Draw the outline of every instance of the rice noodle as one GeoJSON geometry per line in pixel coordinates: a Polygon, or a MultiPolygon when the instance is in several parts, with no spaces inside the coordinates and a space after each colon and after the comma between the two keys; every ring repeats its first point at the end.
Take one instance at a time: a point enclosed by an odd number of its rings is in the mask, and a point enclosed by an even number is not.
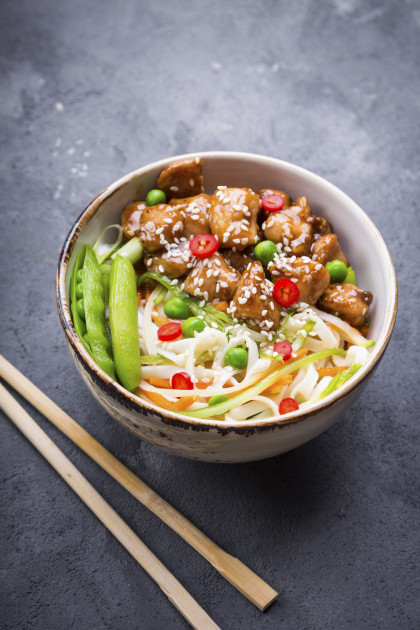
{"type": "MultiPolygon", "coordinates": [[[[157,336],[158,326],[151,320],[154,307],[163,316],[163,302],[156,307],[154,300],[161,295],[162,288],[159,284],[153,291],[146,304],[139,307],[139,340],[141,351],[151,355],[159,354],[171,360],[173,365],[143,365],[141,388],[145,393],[154,392],[173,402],[186,395],[186,391],[153,386],[147,380],[154,377],[170,380],[173,375],[180,371],[186,371],[191,377],[194,387],[188,391],[188,395],[197,398],[188,410],[197,410],[207,407],[210,397],[218,395],[233,396],[253,385],[266,375],[273,363],[272,359],[260,358],[259,351],[270,353],[275,340],[269,341],[268,337],[239,324],[227,327],[225,332],[209,325],[191,338],[180,338],[171,342],[161,342],[157,336]],[[226,351],[238,347],[246,347],[249,356],[246,368],[239,370],[225,365],[224,358],[226,351]],[[200,381],[200,387],[194,385],[200,381]]],[[[345,356],[334,355],[317,361],[299,369],[291,383],[279,388],[278,393],[270,395],[262,394],[216,418],[231,423],[248,420],[250,416],[260,419],[270,418],[278,415],[278,406],[283,398],[293,397],[302,409],[317,401],[332,379],[332,376],[319,377],[317,370],[326,367],[349,367],[356,363],[364,364],[369,357],[368,342],[358,331],[339,319],[316,308],[301,305],[296,312],[283,318],[279,338],[288,339],[295,351],[302,347],[313,353],[334,348],[342,348],[346,340],[353,343],[345,356]]],[[[164,301],[172,296],[169,290],[164,301]]]]}

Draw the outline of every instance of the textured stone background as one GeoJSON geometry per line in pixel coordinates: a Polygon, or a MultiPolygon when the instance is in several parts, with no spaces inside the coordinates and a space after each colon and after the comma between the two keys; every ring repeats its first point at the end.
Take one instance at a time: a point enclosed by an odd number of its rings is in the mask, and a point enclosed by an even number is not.
{"type": "MultiPolygon", "coordinates": [[[[98,1],[2,0],[0,33],[1,243],[0,254],[1,294],[0,351],[124,462],[225,549],[239,557],[281,592],[277,603],[262,615],[194,552],[35,412],[37,421],[223,628],[310,629],[418,628],[418,416],[418,268],[414,265],[420,236],[417,211],[419,188],[419,75],[420,9],[415,0],[250,1],[154,0],[98,1]],[[272,460],[237,466],[206,465],[173,457],[133,438],[101,410],[84,386],[67,349],[55,306],[55,269],[60,247],[74,220],[89,201],[109,183],[138,166],[171,154],[216,149],[244,150],[283,158],[315,171],[343,189],[362,205],[381,231],[391,251],[399,277],[400,303],[397,325],[389,349],[360,401],[328,432],[302,448],[272,460]]],[[[186,628],[187,624],[155,585],[6,418],[1,416],[1,627],[5,629],[76,630],[186,628]]]]}

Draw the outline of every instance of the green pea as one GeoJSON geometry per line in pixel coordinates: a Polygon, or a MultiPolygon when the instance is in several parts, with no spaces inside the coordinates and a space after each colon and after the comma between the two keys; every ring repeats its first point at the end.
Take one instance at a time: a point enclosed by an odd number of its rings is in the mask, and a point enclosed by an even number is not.
{"type": "Polygon", "coordinates": [[[152,206],[166,203],[167,200],[166,195],[163,190],[157,189],[153,189],[148,192],[148,193],[146,197],[146,205],[148,206],[152,206]]]}
{"type": "Polygon", "coordinates": [[[344,281],[344,282],[353,284],[353,285],[357,286],[357,282],[355,273],[353,268],[349,266],[347,275],[344,281]]]}
{"type": "Polygon", "coordinates": [[[224,356],[224,361],[227,366],[230,366],[236,369],[242,369],[247,367],[248,361],[248,351],[243,348],[239,347],[227,350],[224,356]]]}
{"type": "Polygon", "coordinates": [[[229,399],[227,395],[215,395],[209,398],[208,405],[215,405],[226,401],[229,399]]]}
{"type": "Polygon", "coordinates": [[[185,302],[179,297],[173,297],[166,302],[164,306],[164,311],[167,317],[174,319],[184,319],[188,318],[189,313],[189,309],[185,302]]]}
{"type": "Polygon", "coordinates": [[[331,283],[336,283],[343,282],[346,278],[348,271],[347,267],[344,262],[336,259],[326,264],[325,266],[330,276],[331,283]]]}
{"type": "Polygon", "coordinates": [[[84,283],[80,282],[76,284],[76,297],[77,299],[81,299],[83,296],[83,284],[84,283]]]}
{"type": "Polygon", "coordinates": [[[78,283],[82,282],[83,276],[83,271],[82,269],[78,269],[76,272],[76,282],[78,283]]]}
{"type": "Polygon", "coordinates": [[[205,327],[205,324],[203,320],[197,317],[190,317],[183,322],[182,327],[182,331],[184,336],[189,338],[193,338],[195,336],[195,332],[199,333],[203,331],[205,327]]]}
{"type": "Polygon", "coordinates": [[[259,243],[255,246],[254,251],[255,258],[259,261],[266,267],[274,258],[277,252],[277,249],[275,243],[269,240],[267,240],[259,243]]]}
{"type": "Polygon", "coordinates": [[[85,314],[84,299],[82,298],[80,299],[78,299],[76,303],[76,309],[79,316],[84,322],[85,320],[85,314]]]}

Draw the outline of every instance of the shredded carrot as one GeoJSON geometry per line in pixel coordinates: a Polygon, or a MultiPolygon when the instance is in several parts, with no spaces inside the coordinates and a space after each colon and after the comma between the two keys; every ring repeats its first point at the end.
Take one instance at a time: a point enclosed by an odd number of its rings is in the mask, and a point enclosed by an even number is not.
{"type": "Polygon", "coordinates": [[[283,388],[288,385],[293,381],[294,376],[290,375],[279,375],[279,379],[272,385],[262,392],[262,394],[270,395],[280,393],[283,388]]]}
{"type": "Polygon", "coordinates": [[[153,320],[158,326],[162,326],[171,322],[172,321],[164,317],[155,309],[154,308],[151,315],[153,320]]]}
{"type": "MultiPolygon", "coordinates": [[[[266,372],[260,373],[256,375],[254,379],[243,388],[235,391],[235,392],[226,395],[230,398],[249,388],[253,386],[267,376],[279,369],[279,368],[294,362],[305,357],[308,352],[308,348],[302,348],[296,352],[296,356],[289,359],[280,364],[276,361],[272,361],[273,365],[270,366],[266,372]]],[[[281,377],[279,374],[279,380],[281,377]]],[[[228,387],[230,385],[225,385],[228,387]]]]}
{"type": "Polygon", "coordinates": [[[152,385],[156,387],[160,387],[170,389],[171,387],[170,380],[157,377],[149,377],[148,382],[152,385]]]}
{"type": "Polygon", "coordinates": [[[152,290],[147,287],[145,293],[145,298],[146,304],[149,299],[151,295],[153,290],[152,290]]]}
{"type": "Polygon", "coordinates": [[[335,376],[335,375],[348,369],[346,366],[335,366],[337,367],[321,368],[317,369],[318,374],[321,379],[325,376],[335,376]]]}
{"type": "Polygon", "coordinates": [[[212,385],[212,381],[208,382],[198,381],[197,382],[195,385],[196,388],[201,389],[205,389],[211,385],[212,385]]]}
{"type": "Polygon", "coordinates": [[[226,311],[228,307],[228,302],[224,301],[220,301],[218,302],[213,302],[212,305],[214,308],[220,311],[226,311]]]}
{"type": "Polygon", "coordinates": [[[138,292],[137,295],[137,300],[138,306],[140,306],[143,298],[141,292],[138,292]]]}
{"type": "Polygon", "coordinates": [[[154,392],[146,391],[140,388],[141,392],[153,402],[159,406],[167,410],[174,411],[180,411],[188,409],[193,403],[197,401],[198,397],[194,396],[186,396],[179,398],[176,402],[172,402],[168,400],[160,394],[154,392]]]}

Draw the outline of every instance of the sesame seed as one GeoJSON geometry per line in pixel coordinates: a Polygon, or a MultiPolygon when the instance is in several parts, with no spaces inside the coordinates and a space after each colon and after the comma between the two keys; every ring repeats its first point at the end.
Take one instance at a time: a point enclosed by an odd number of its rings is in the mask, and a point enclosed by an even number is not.
{"type": "Polygon", "coordinates": [[[170,190],[174,192],[178,191],[179,189],[179,187],[174,185],[170,187],[170,190]]]}
{"type": "Polygon", "coordinates": [[[195,183],[195,182],[193,178],[192,177],[189,181],[190,187],[194,187],[195,183]]]}
{"type": "Polygon", "coordinates": [[[207,301],[204,300],[200,301],[199,305],[200,307],[204,307],[206,303],[206,302],[207,301]]]}

